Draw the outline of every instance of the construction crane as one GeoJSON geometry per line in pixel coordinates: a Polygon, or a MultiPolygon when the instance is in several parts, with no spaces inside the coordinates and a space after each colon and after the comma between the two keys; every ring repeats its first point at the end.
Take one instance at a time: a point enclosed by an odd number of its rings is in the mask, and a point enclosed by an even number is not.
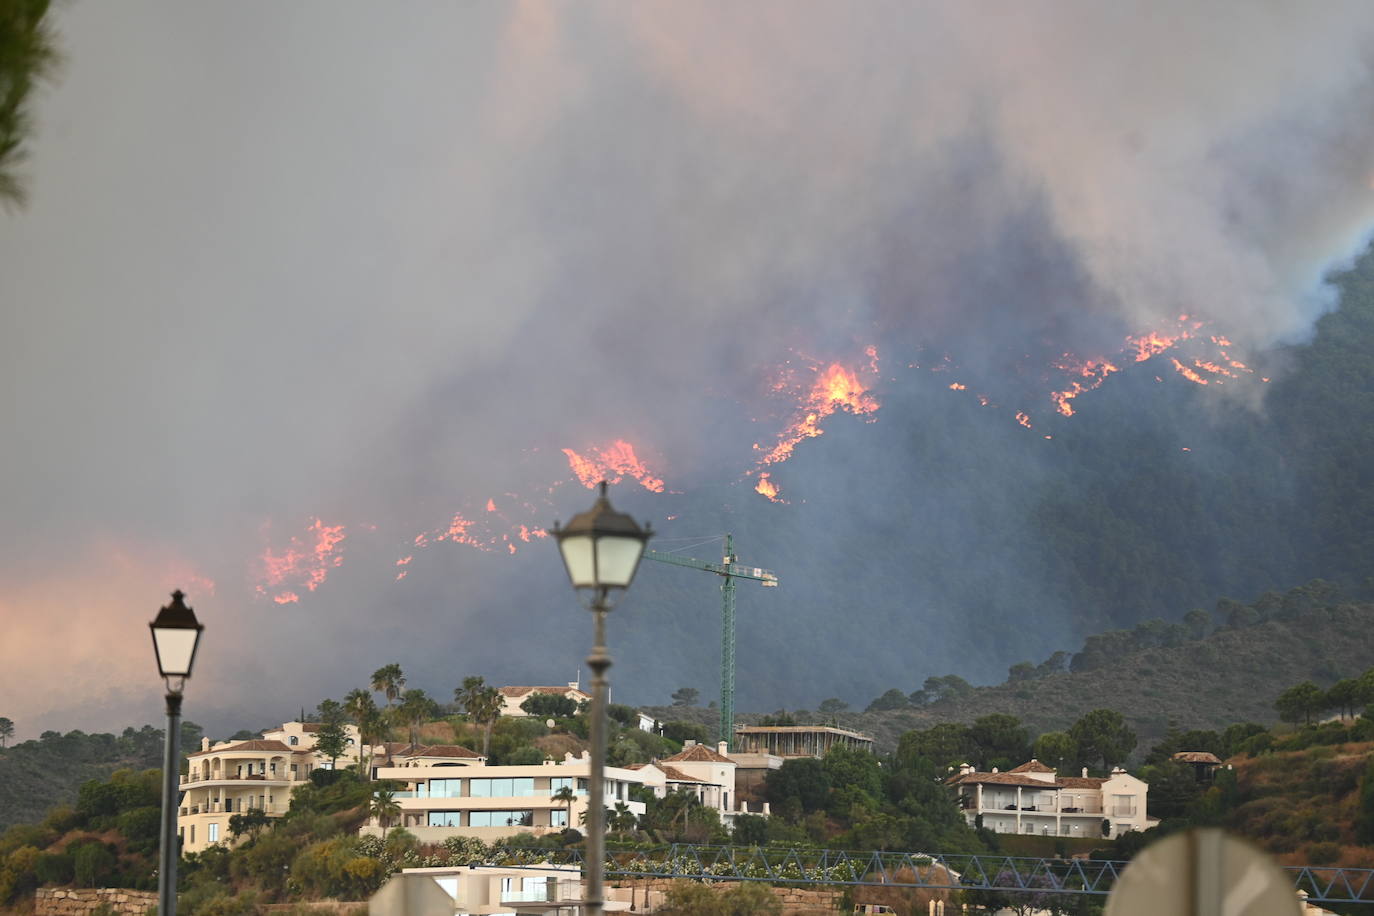
{"type": "Polygon", "coordinates": [[[643,557],[660,562],[710,572],[723,578],[722,591],[721,692],[718,740],[726,742],[728,747],[733,748],[734,742],[735,610],[735,579],[748,579],[758,581],[765,587],[778,587],[778,578],[772,571],[740,564],[734,554],[732,534],[726,533],[724,537],[724,555],[720,564],[649,549],[645,550],[643,557]]]}

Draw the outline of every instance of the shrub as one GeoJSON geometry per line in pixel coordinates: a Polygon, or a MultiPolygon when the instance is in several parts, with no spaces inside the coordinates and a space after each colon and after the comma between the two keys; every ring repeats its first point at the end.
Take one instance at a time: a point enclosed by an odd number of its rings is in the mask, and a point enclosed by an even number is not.
{"type": "Polygon", "coordinates": [[[1335,865],[1339,863],[1343,851],[1340,842],[1324,841],[1314,843],[1308,846],[1305,857],[1308,863],[1315,865],[1335,865]]]}
{"type": "Polygon", "coordinates": [[[117,859],[111,848],[102,843],[91,843],[82,846],[73,853],[74,867],[74,883],[79,887],[92,888],[102,886],[113,872],[117,859]]]}
{"type": "Polygon", "coordinates": [[[59,885],[71,883],[74,876],[74,860],[71,854],[63,852],[41,854],[34,864],[34,874],[39,884],[44,885],[59,885]]]}

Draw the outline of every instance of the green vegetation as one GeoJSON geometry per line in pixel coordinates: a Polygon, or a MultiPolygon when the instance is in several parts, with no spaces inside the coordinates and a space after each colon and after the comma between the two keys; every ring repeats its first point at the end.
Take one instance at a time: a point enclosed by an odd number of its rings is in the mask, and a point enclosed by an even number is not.
{"type": "MultiPolygon", "coordinates": [[[[163,749],[163,731],[146,725],[140,729],[126,728],[120,736],[106,733],[88,734],[75,730],[64,735],[52,731],[44,732],[39,739],[21,742],[0,751],[0,829],[19,823],[32,823],[41,819],[50,804],[75,804],[80,785],[91,779],[104,779],[117,770],[129,768],[138,770],[161,765],[163,749]]],[[[199,742],[201,728],[193,722],[183,722],[181,746],[184,752],[195,749],[199,742]]]]}
{"type": "Polygon", "coordinates": [[[7,205],[23,204],[25,197],[24,185],[15,170],[25,160],[25,143],[32,127],[29,105],[33,91],[39,83],[51,77],[58,60],[49,13],[49,0],[3,0],[0,4],[0,203],[7,205]]]}
{"type": "MultiPolygon", "coordinates": [[[[1167,637],[1154,625],[1088,639],[1070,671],[1067,663],[1040,668],[1038,676],[987,687],[949,686],[945,678],[929,678],[904,707],[862,713],[816,714],[800,711],[790,714],[800,723],[833,722],[874,736],[880,749],[893,749],[902,733],[942,723],[968,722],[998,712],[1015,716],[1035,733],[1059,732],[1097,705],[1119,711],[1145,748],[1163,739],[1174,723],[1189,723],[1198,728],[1223,729],[1236,721],[1273,723],[1282,717],[1274,705],[1281,685],[1298,685],[1308,680],[1325,692],[1336,687],[1335,702],[1326,709],[1360,709],[1365,688],[1345,673],[1362,670],[1374,656],[1374,603],[1343,601],[1323,583],[1313,583],[1288,592],[1263,596],[1251,605],[1220,601],[1219,606],[1247,622],[1237,627],[1215,622],[1197,639],[1182,624],[1167,637]],[[1332,604],[1318,604],[1318,597],[1338,599],[1332,604]],[[1238,607],[1254,614],[1237,614],[1238,607]]],[[[1292,713],[1301,721],[1308,716],[1300,707],[1292,713]]],[[[1056,653],[1062,663],[1068,653],[1056,653]]]]}

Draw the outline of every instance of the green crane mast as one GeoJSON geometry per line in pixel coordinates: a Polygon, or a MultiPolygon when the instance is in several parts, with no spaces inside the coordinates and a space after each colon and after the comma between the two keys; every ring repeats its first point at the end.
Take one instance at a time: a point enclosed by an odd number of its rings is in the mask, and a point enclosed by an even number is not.
{"type": "Polygon", "coordinates": [[[725,741],[731,749],[734,744],[735,609],[735,579],[749,579],[758,581],[765,587],[778,587],[778,578],[772,571],[740,564],[734,554],[732,534],[724,535],[724,556],[720,564],[648,549],[642,554],[645,558],[669,564],[711,572],[723,578],[722,586],[721,689],[718,740],[725,741]]]}

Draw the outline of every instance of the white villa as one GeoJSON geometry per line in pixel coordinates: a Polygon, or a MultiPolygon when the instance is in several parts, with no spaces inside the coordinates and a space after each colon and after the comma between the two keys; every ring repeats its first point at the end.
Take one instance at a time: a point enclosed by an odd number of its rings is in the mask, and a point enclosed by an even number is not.
{"type": "Polygon", "coordinates": [[[578,681],[572,681],[563,686],[506,686],[498,689],[503,703],[500,716],[525,717],[529,715],[520,706],[534,694],[547,694],[565,697],[579,704],[591,701],[591,695],[582,690],[578,681]]]}
{"type": "Polygon", "coordinates": [[[1118,767],[1106,778],[1088,777],[1086,768],[1081,777],[1061,777],[1051,768],[1034,759],[1009,771],[978,772],[965,763],[957,775],[946,781],[955,791],[970,826],[981,816],[984,827],[995,832],[1080,837],[1115,837],[1132,830],[1144,830],[1158,822],[1146,815],[1147,784],[1118,767]],[[1104,819],[1110,824],[1106,833],[1102,830],[1104,819]]]}
{"type": "MultiPolygon", "coordinates": [[[[264,732],[262,739],[211,744],[209,738],[202,739],[201,750],[188,755],[188,774],[180,777],[181,795],[178,810],[178,831],[184,853],[199,852],[212,844],[230,840],[228,825],[229,817],[256,808],[270,817],[279,817],[287,811],[292,790],[307,780],[315,768],[329,768],[332,762],[314,752],[316,723],[287,722],[279,728],[264,732]]],[[[347,724],[348,752],[339,762],[354,762],[358,755],[358,734],[355,727],[347,724]]]]}
{"type": "Polygon", "coordinates": [[[644,764],[632,764],[629,768],[641,773],[645,785],[653,789],[655,795],[661,798],[669,792],[690,792],[705,807],[715,808],[725,826],[730,826],[735,816],[742,813],[770,814],[768,803],[763,803],[758,811],[750,812],[747,802],[740,800],[736,788],[737,762],[727,755],[727,745],[721,741],[714,751],[705,745],[689,740],[683,750],[676,755],[644,764]]]}

